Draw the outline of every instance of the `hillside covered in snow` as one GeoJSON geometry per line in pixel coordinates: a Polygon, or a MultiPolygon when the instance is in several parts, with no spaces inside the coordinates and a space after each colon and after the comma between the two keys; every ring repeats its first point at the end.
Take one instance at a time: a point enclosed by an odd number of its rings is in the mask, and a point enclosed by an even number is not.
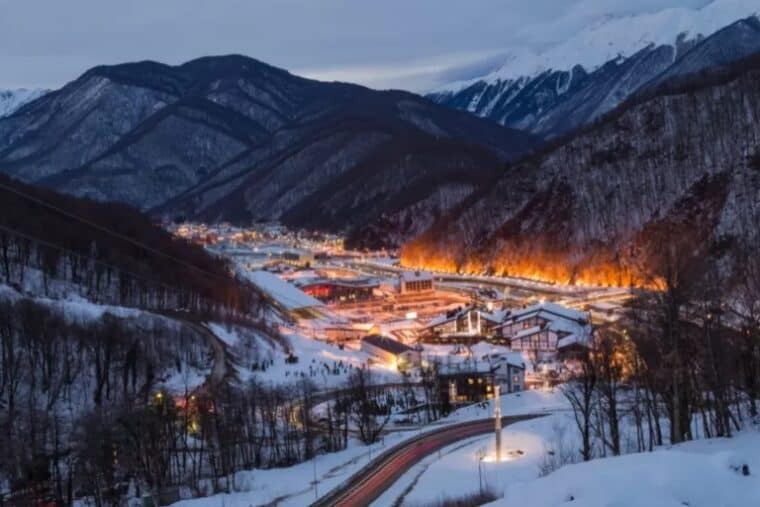
{"type": "Polygon", "coordinates": [[[15,90],[0,90],[0,117],[9,116],[26,104],[38,98],[47,93],[47,90],[39,89],[17,89],[15,90]]]}
{"type": "Polygon", "coordinates": [[[706,68],[713,68],[747,56],[760,49],[760,22],[756,16],[760,8],[756,2],[745,0],[715,0],[700,9],[672,8],[632,16],[602,18],[569,38],[540,52],[521,50],[509,54],[501,67],[482,77],[443,86],[427,95],[435,102],[473,113],[509,126],[549,137],[560,135],[586,123],[609,111],[636,93],[675,76],[693,73],[706,68]]]}

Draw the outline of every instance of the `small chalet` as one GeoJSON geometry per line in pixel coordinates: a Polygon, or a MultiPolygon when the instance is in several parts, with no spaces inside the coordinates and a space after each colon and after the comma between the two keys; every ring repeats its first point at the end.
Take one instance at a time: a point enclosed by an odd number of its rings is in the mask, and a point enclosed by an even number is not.
{"type": "Polygon", "coordinates": [[[437,373],[440,389],[440,396],[444,413],[447,413],[456,406],[464,403],[484,401],[493,397],[495,377],[494,367],[487,361],[472,361],[468,360],[437,365],[437,373]]]}
{"type": "Polygon", "coordinates": [[[575,354],[587,350],[591,343],[593,333],[588,314],[583,312],[552,303],[542,303],[512,312],[495,330],[503,336],[510,344],[512,350],[535,355],[535,361],[558,358],[575,354]]]}
{"type": "Polygon", "coordinates": [[[462,343],[475,342],[493,335],[494,330],[500,323],[503,317],[503,313],[495,312],[485,312],[473,306],[455,309],[430,321],[420,332],[424,340],[439,343],[462,343]]]}

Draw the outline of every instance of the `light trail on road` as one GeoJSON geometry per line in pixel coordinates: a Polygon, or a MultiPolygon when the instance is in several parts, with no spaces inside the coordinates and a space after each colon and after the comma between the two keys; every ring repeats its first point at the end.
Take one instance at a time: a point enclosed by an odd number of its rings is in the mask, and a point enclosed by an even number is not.
{"type": "MultiPolygon", "coordinates": [[[[423,434],[420,436],[398,444],[377,458],[338,487],[314,503],[311,507],[353,507],[368,506],[413,466],[427,456],[458,441],[487,433],[494,430],[494,419],[490,418],[458,424],[423,434]]],[[[516,416],[507,416],[502,418],[502,426],[542,416],[534,414],[516,416]]]]}

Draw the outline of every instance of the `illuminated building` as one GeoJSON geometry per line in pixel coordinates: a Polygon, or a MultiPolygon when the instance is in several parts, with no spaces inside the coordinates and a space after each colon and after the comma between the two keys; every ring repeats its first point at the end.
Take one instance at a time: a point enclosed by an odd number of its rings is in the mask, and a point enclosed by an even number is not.
{"type": "Polygon", "coordinates": [[[368,300],[374,297],[374,292],[380,285],[378,281],[370,279],[341,279],[319,278],[311,278],[298,283],[301,290],[307,294],[321,301],[328,302],[346,302],[363,301],[368,300]]]}
{"type": "Polygon", "coordinates": [[[390,338],[379,335],[370,335],[363,338],[361,344],[361,350],[369,354],[380,362],[399,369],[403,370],[410,367],[419,365],[421,359],[419,351],[400,342],[390,338]]]}
{"type": "Polygon", "coordinates": [[[587,313],[575,310],[553,303],[541,303],[511,313],[495,330],[508,341],[512,350],[535,354],[535,360],[544,359],[553,359],[564,350],[574,351],[579,347],[586,347],[590,345],[592,336],[592,330],[587,313]]]}
{"type": "Polygon", "coordinates": [[[488,362],[469,361],[444,364],[438,364],[435,369],[439,381],[442,412],[448,413],[459,404],[484,401],[493,397],[496,368],[488,362]]]}

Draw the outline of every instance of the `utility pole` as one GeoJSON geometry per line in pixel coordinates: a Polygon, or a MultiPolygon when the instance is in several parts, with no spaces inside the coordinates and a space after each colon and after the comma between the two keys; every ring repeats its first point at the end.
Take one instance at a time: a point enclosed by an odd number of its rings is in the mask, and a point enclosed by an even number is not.
{"type": "Polygon", "coordinates": [[[496,462],[501,462],[501,431],[502,427],[500,403],[500,387],[498,384],[494,386],[494,407],[495,429],[495,458],[496,462]]]}

